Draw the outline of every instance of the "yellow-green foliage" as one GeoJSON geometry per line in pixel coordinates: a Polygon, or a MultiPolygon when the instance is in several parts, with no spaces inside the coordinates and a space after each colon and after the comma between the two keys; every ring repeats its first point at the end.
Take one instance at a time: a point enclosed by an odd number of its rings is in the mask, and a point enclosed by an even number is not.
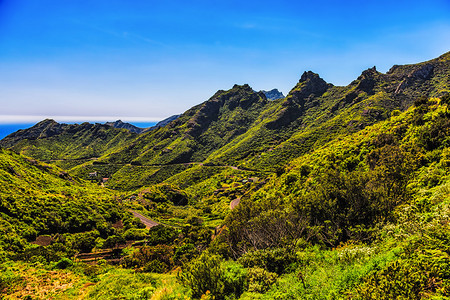
{"type": "Polygon", "coordinates": [[[5,251],[10,251],[14,252],[23,250],[26,244],[24,240],[33,241],[38,235],[47,234],[57,234],[81,232],[93,230],[106,237],[112,230],[111,224],[122,218],[123,212],[119,206],[114,194],[97,186],[72,177],[66,172],[54,166],[44,164],[35,160],[19,155],[9,150],[0,149],[0,183],[2,187],[0,191],[0,221],[2,234],[0,236],[0,248],[5,251]]]}

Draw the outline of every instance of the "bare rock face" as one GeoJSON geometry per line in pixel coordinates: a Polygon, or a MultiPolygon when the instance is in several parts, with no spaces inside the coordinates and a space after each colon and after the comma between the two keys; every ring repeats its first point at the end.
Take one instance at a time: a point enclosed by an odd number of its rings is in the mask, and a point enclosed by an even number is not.
{"type": "Polygon", "coordinates": [[[427,64],[414,71],[408,75],[409,78],[420,79],[425,80],[430,78],[432,74],[434,67],[432,64],[427,64]]]}
{"type": "Polygon", "coordinates": [[[374,87],[375,87],[378,80],[378,77],[382,74],[377,71],[375,66],[372,68],[370,68],[362,72],[362,73],[358,78],[356,81],[357,85],[356,89],[362,91],[366,92],[369,96],[370,95],[374,94],[374,87]]]}
{"type": "Polygon", "coordinates": [[[433,74],[434,66],[431,64],[426,64],[421,66],[420,66],[410,72],[398,85],[395,91],[395,95],[399,93],[403,90],[411,86],[415,83],[417,82],[419,83],[429,79],[432,75],[433,74]]]}
{"type": "Polygon", "coordinates": [[[199,108],[196,112],[190,119],[187,125],[189,129],[188,134],[193,136],[197,136],[203,132],[211,122],[216,121],[223,110],[232,111],[239,107],[244,110],[248,110],[251,106],[268,102],[262,92],[256,92],[247,84],[243,85],[234,85],[232,89],[228,91],[219,91],[207,101],[201,104],[199,108]]]}

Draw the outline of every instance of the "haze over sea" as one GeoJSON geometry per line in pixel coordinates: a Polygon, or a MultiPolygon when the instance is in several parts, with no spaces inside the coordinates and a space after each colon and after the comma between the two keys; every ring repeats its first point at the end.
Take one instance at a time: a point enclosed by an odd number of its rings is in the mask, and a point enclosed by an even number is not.
{"type": "MultiPolygon", "coordinates": [[[[22,123],[4,124],[0,123],[0,140],[12,133],[21,129],[26,129],[36,124],[34,123],[22,123]]],[[[138,127],[145,128],[150,127],[156,125],[157,122],[132,122],[134,123],[129,123],[131,124],[138,127]]],[[[76,124],[73,122],[65,122],[63,123],[76,124]]],[[[81,122],[76,122],[79,123],[83,123],[81,122]]],[[[110,121],[114,121],[116,120],[112,120],[110,121]]],[[[100,122],[103,123],[105,122],[100,122]]]]}

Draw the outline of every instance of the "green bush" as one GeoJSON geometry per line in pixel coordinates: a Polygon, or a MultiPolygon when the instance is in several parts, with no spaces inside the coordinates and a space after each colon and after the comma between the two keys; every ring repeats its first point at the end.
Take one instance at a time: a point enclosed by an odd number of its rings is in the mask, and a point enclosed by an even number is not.
{"type": "Polygon", "coordinates": [[[256,267],[248,269],[247,275],[248,289],[249,292],[254,292],[263,293],[267,291],[276,281],[278,276],[276,273],[269,272],[263,268],[256,267]]]}
{"type": "Polygon", "coordinates": [[[174,240],[178,235],[178,230],[177,230],[173,228],[161,225],[158,225],[151,228],[150,227],[149,233],[147,239],[149,245],[166,244],[168,244],[174,241],[174,240]]]}
{"type": "Polygon", "coordinates": [[[123,235],[126,241],[127,240],[142,240],[148,237],[148,231],[147,229],[143,229],[131,228],[127,230],[123,235]]]}
{"type": "Polygon", "coordinates": [[[72,260],[71,260],[67,258],[63,258],[57,262],[54,267],[56,269],[65,269],[72,266],[73,264],[72,260]]]}
{"type": "Polygon", "coordinates": [[[274,249],[270,249],[251,251],[242,256],[238,261],[240,263],[244,266],[248,268],[256,267],[265,269],[270,272],[281,274],[285,273],[286,271],[290,271],[290,267],[296,260],[295,254],[288,251],[284,248],[278,248],[274,249]]]}
{"type": "Polygon", "coordinates": [[[210,253],[206,251],[191,263],[185,266],[183,272],[178,274],[178,278],[181,283],[191,289],[193,298],[199,298],[208,292],[216,299],[224,299],[228,296],[234,295],[233,296],[238,297],[243,293],[245,285],[245,271],[238,264],[225,264],[220,256],[210,254],[210,253]]]}

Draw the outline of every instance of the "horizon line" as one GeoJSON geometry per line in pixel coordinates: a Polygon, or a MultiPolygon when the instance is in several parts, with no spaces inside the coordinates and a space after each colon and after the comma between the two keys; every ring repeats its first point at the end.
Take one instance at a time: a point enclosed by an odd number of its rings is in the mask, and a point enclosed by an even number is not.
{"type": "Polygon", "coordinates": [[[46,119],[52,119],[59,123],[62,122],[76,123],[81,122],[114,122],[120,120],[124,122],[131,123],[133,122],[138,123],[152,123],[161,121],[171,116],[157,118],[159,117],[138,117],[116,116],[77,116],[45,115],[0,115],[0,124],[10,124],[33,123],[37,123],[46,119]]]}

